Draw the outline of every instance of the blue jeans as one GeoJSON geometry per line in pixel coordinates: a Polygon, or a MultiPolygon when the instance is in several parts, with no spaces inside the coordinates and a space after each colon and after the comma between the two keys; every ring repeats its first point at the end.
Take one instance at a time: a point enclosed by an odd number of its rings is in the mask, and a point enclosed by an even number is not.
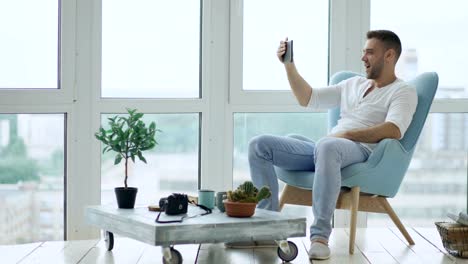
{"type": "Polygon", "coordinates": [[[279,211],[279,201],[278,180],[273,166],[277,166],[288,170],[315,171],[312,194],[314,221],[310,229],[311,239],[318,238],[328,240],[332,230],[331,221],[341,187],[341,169],[349,165],[367,160],[370,152],[360,144],[347,139],[331,137],[324,137],[316,143],[306,137],[298,135],[279,136],[267,135],[260,135],[252,139],[249,144],[249,162],[251,177],[255,186],[259,188],[265,185],[271,189],[272,195],[269,199],[260,202],[257,207],[275,211],[279,211]]]}

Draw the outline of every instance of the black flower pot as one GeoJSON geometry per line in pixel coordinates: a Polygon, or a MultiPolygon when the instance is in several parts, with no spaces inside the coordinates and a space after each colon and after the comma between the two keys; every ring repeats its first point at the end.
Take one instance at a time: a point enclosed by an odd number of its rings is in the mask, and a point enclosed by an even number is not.
{"type": "Polygon", "coordinates": [[[136,197],[137,191],[138,189],[134,187],[126,187],[128,188],[122,187],[116,187],[115,190],[116,197],[117,199],[118,207],[124,209],[130,209],[134,208],[136,197]]]}

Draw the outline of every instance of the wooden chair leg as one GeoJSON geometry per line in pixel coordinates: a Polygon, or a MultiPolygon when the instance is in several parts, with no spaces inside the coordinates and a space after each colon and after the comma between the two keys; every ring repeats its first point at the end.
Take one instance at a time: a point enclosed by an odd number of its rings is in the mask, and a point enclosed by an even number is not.
{"type": "Polygon", "coordinates": [[[279,202],[279,210],[281,211],[284,205],[287,204],[293,204],[298,205],[311,206],[312,204],[312,192],[311,190],[303,189],[286,184],[282,191],[279,202]]]}
{"type": "Polygon", "coordinates": [[[287,184],[286,184],[283,189],[281,193],[281,194],[279,202],[279,211],[283,211],[282,210],[284,206],[288,201],[290,197],[294,193],[291,186],[287,184]]]}
{"type": "Polygon", "coordinates": [[[411,246],[415,244],[413,240],[398,217],[388,202],[386,198],[382,197],[379,199],[378,199],[380,203],[392,220],[397,227],[411,246]]]}
{"type": "Polygon", "coordinates": [[[350,254],[354,254],[354,250],[356,231],[357,219],[357,215],[359,206],[360,186],[356,186],[351,188],[351,206],[350,210],[351,214],[350,229],[349,252],[350,254]]]}

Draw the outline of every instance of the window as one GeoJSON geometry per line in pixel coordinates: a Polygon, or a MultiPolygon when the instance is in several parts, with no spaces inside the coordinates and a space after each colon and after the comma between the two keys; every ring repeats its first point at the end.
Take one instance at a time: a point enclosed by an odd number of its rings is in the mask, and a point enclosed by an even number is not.
{"type": "Polygon", "coordinates": [[[242,90],[290,90],[283,65],[278,60],[276,53],[280,41],[287,37],[294,40],[294,51],[296,63],[302,75],[314,85],[325,86],[327,82],[328,68],[328,1],[319,1],[297,0],[287,2],[276,0],[258,0],[254,1],[244,1],[243,6],[244,15],[243,20],[243,79],[242,90]]]}
{"type": "Polygon", "coordinates": [[[142,0],[133,1],[115,0],[103,0],[102,15],[102,97],[153,98],[200,98],[200,1],[164,1],[142,0]]]}
{"type": "Polygon", "coordinates": [[[234,188],[246,180],[250,180],[250,174],[248,164],[248,142],[255,136],[263,134],[271,134],[281,136],[285,136],[289,134],[299,134],[307,137],[313,140],[319,139],[327,134],[327,113],[234,113],[234,142],[233,165],[234,171],[233,175],[234,179],[234,188]]]}
{"type": "MultiPolygon", "coordinates": [[[[400,219],[406,224],[417,227],[434,227],[434,222],[445,219],[448,212],[457,213],[466,210],[467,206],[467,161],[468,139],[468,114],[452,113],[446,114],[434,113],[429,115],[419,140],[407,173],[397,195],[389,200],[400,219]]],[[[380,214],[369,214],[368,226],[393,225],[387,215],[380,214]]]]}
{"type": "Polygon", "coordinates": [[[58,24],[59,26],[58,5],[59,1],[20,0],[16,1],[0,1],[0,33],[2,37],[0,44],[0,85],[0,89],[37,88],[59,88],[58,83],[58,71],[59,67],[58,50],[58,24]]]}
{"type": "Polygon", "coordinates": [[[463,33],[468,27],[468,17],[465,12],[468,8],[468,2],[461,0],[435,1],[410,1],[398,0],[391,3],[381,0],[371,0],[371,29],[389,29],[398,34],[402,42],[402,53],[397,66],[397,75],[404,79],[410,79],[423,72],[434,71],[439,74],[439,86],[436,96],[438,98],[468,98],[468,78],[464,70],[468,67],[468,35],[463,33]]]}
{"type": "Polygon", "coordinates": [[[49,240],[64,240],[64,234],[64,147],[65,115],[61,114],[0,114],[0,203],[3,207],[0,211],[0,234],[0,244],[8,244],[25,243],[49,240]]]}
{"type": "MultiPolygon", "coordinates": [[[[291,134],[297,134],[305,136],[313,140],[319,139],[327,134],[327,113],[234,113],[234,140],[233,163],[233,184],[232,188],[235,188],[246,180],[251,180],[248,161],[248,143],[253,137],[263,134],[270,134],[284,136],[291,134]]],[[[308,206],[288,205],[281,211],[299,216],[307,217],[310,222],[313,218],[312,210],[308,206]]],[[[282,181],[278,180],[279,184],[279,191],[281,192],[285,185],[282,181]]]]}
{"type": "MultiPolygon", "coordinates": [[[[151,150],[144,152],[143,154],[148,163],[146,164],[136,159],[135,163],[129,162],[128,186],[138,188],[136,204],[139,205],[158,204],[159,198],[167,196],[173,192],[186,193],[195,195],[198,188],[199,162],[199,113],[191,114],[145,114],[143,118],[145,123],[155,122],[158,129],[163,131],[156,134],[157,146],[151,150]]],[[[102,156],[101,173],[101,204],[116,204],[116,200],[114,192],[114,187],[123,187],[124,175],[124,165],[122,161],[119,165],[114,165],[115,152],[107,152],[102,156]]],[[[115,116],[114,114],[102,115],[103,128],[106,128],[107,122],[107,117],[115,116]]]]}

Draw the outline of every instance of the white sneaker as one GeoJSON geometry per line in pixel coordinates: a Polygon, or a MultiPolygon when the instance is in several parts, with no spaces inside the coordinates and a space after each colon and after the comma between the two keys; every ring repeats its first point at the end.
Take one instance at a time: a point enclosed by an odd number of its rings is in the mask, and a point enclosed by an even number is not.
{"type": "Polygon", "coordinates": [[[308,252],[309,258],[309,259],[318,260],[325,260],[329,258],[330,258],[330,250],[328,246],[323,243],[319,242],[311,242],[310,248],[308,252]]]}

